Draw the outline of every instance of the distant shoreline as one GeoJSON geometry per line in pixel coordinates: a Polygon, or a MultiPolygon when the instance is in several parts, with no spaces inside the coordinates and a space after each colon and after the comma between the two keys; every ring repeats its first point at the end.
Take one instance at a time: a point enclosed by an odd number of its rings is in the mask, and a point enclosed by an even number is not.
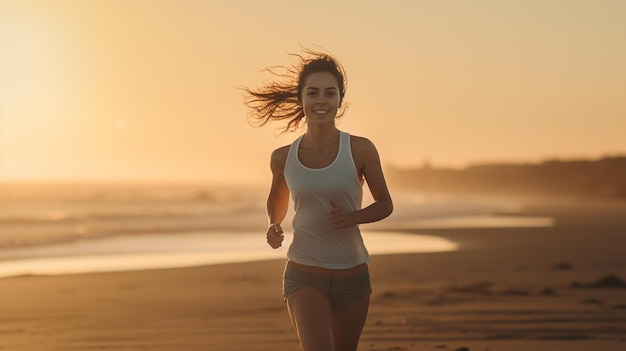
{"type": "Polygon", "coordinates": [[[390,167],[387,172],[389,181],[400,189],[424,192],[441,192],[455,194],[491,195],[500,196],[513,196],[531,199],[549,200],[550,199],[626,201],[626,156],[615,156],[592,160],[573,160],[569,161],[551,160],[533,164],[479,164],[460,169],[431,168],[428,164],[418,168],[402,168],[390,167]]]}

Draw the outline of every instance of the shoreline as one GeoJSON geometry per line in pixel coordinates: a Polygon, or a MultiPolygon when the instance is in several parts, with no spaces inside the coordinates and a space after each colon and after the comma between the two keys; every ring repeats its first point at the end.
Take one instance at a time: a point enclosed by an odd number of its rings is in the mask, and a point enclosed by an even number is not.
{"type": "MultiPolygon", "coordinates": [[[[226,232],[210,233],[192,233],[167,236],[133,236],[90,239],[69,244],[56,245],[27,249],[3,250],[0,262],[0,279],[15,276],[52,276],[70,274],[118,272],[125,271],[193,267],[218,264],[231,263],[257,262],[274,259],[285,259],[292,236],[287,234],[283,247],[277,250],[270,249],[257,233],[230,233],[226,232]]],[[[440,252],[458,250],[458,244],[440,237],[397,231],[382,232],[376,231],[363,232],[364,240],[371,256],[383,254],[440,252]]]]}

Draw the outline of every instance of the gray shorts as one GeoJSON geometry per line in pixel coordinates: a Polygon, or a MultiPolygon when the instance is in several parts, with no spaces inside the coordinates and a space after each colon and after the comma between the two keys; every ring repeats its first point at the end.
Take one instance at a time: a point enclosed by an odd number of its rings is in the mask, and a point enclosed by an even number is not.
{"type": "Polygon", "coordinates": [[[302,288],[308,287],[315,288],[327,296],[333,308],[336,309],[350,305],[367,296],[372,293],[369,272],[368,270],[351,276],[339,276],[341,277],[321,275],[303,271],[292,266],[287,262],[283,276],[283,295],[285,302],[289,295],[302,288]]]}

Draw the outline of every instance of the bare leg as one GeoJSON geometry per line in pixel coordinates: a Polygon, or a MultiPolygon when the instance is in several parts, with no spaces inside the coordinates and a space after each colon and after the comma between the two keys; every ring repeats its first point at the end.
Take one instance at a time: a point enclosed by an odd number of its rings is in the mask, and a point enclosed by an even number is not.
{"type": "Polygon", "coordinates": [[[369,294],[367,296],[351,305],[333,311],[332,326],[335,346],[334,351],[356,351],[363,327],[365,323],[368,311],[370,299],[369,294]]]}
{"type": "Polygon", "coordinates": [[[322,293],[316,289],[307,287],[299,290],[288,296],[287,301],[288,310],[297,332],[303,351],[334,351],[333,342],[333,332],[331,328],[332,318],[332,307],[327,297],[322,293]]]}

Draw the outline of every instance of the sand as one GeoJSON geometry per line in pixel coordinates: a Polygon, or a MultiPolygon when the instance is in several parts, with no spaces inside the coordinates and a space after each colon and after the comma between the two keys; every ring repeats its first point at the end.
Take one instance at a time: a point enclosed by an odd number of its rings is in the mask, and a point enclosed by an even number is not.
{"type": "MultiPolygon", "coordinates": [[[[370,312],[358,350],[444,350],[497,351],[626,350],[626,287],[619,287],[626,278],[626,206],[532,206],[525,214],[555,216],[556,226],[549,228],[422,230],[418,233],[439,235],[461,243],[459,252],[374,256],[370,264],[374,291],[370,312]]],[[[43,277],[28,276],[0,279],[0,350],[299,350],[298,342],[282,301],[280,286],[284,260],[218,265],[193,268],[43,277]]]]}

